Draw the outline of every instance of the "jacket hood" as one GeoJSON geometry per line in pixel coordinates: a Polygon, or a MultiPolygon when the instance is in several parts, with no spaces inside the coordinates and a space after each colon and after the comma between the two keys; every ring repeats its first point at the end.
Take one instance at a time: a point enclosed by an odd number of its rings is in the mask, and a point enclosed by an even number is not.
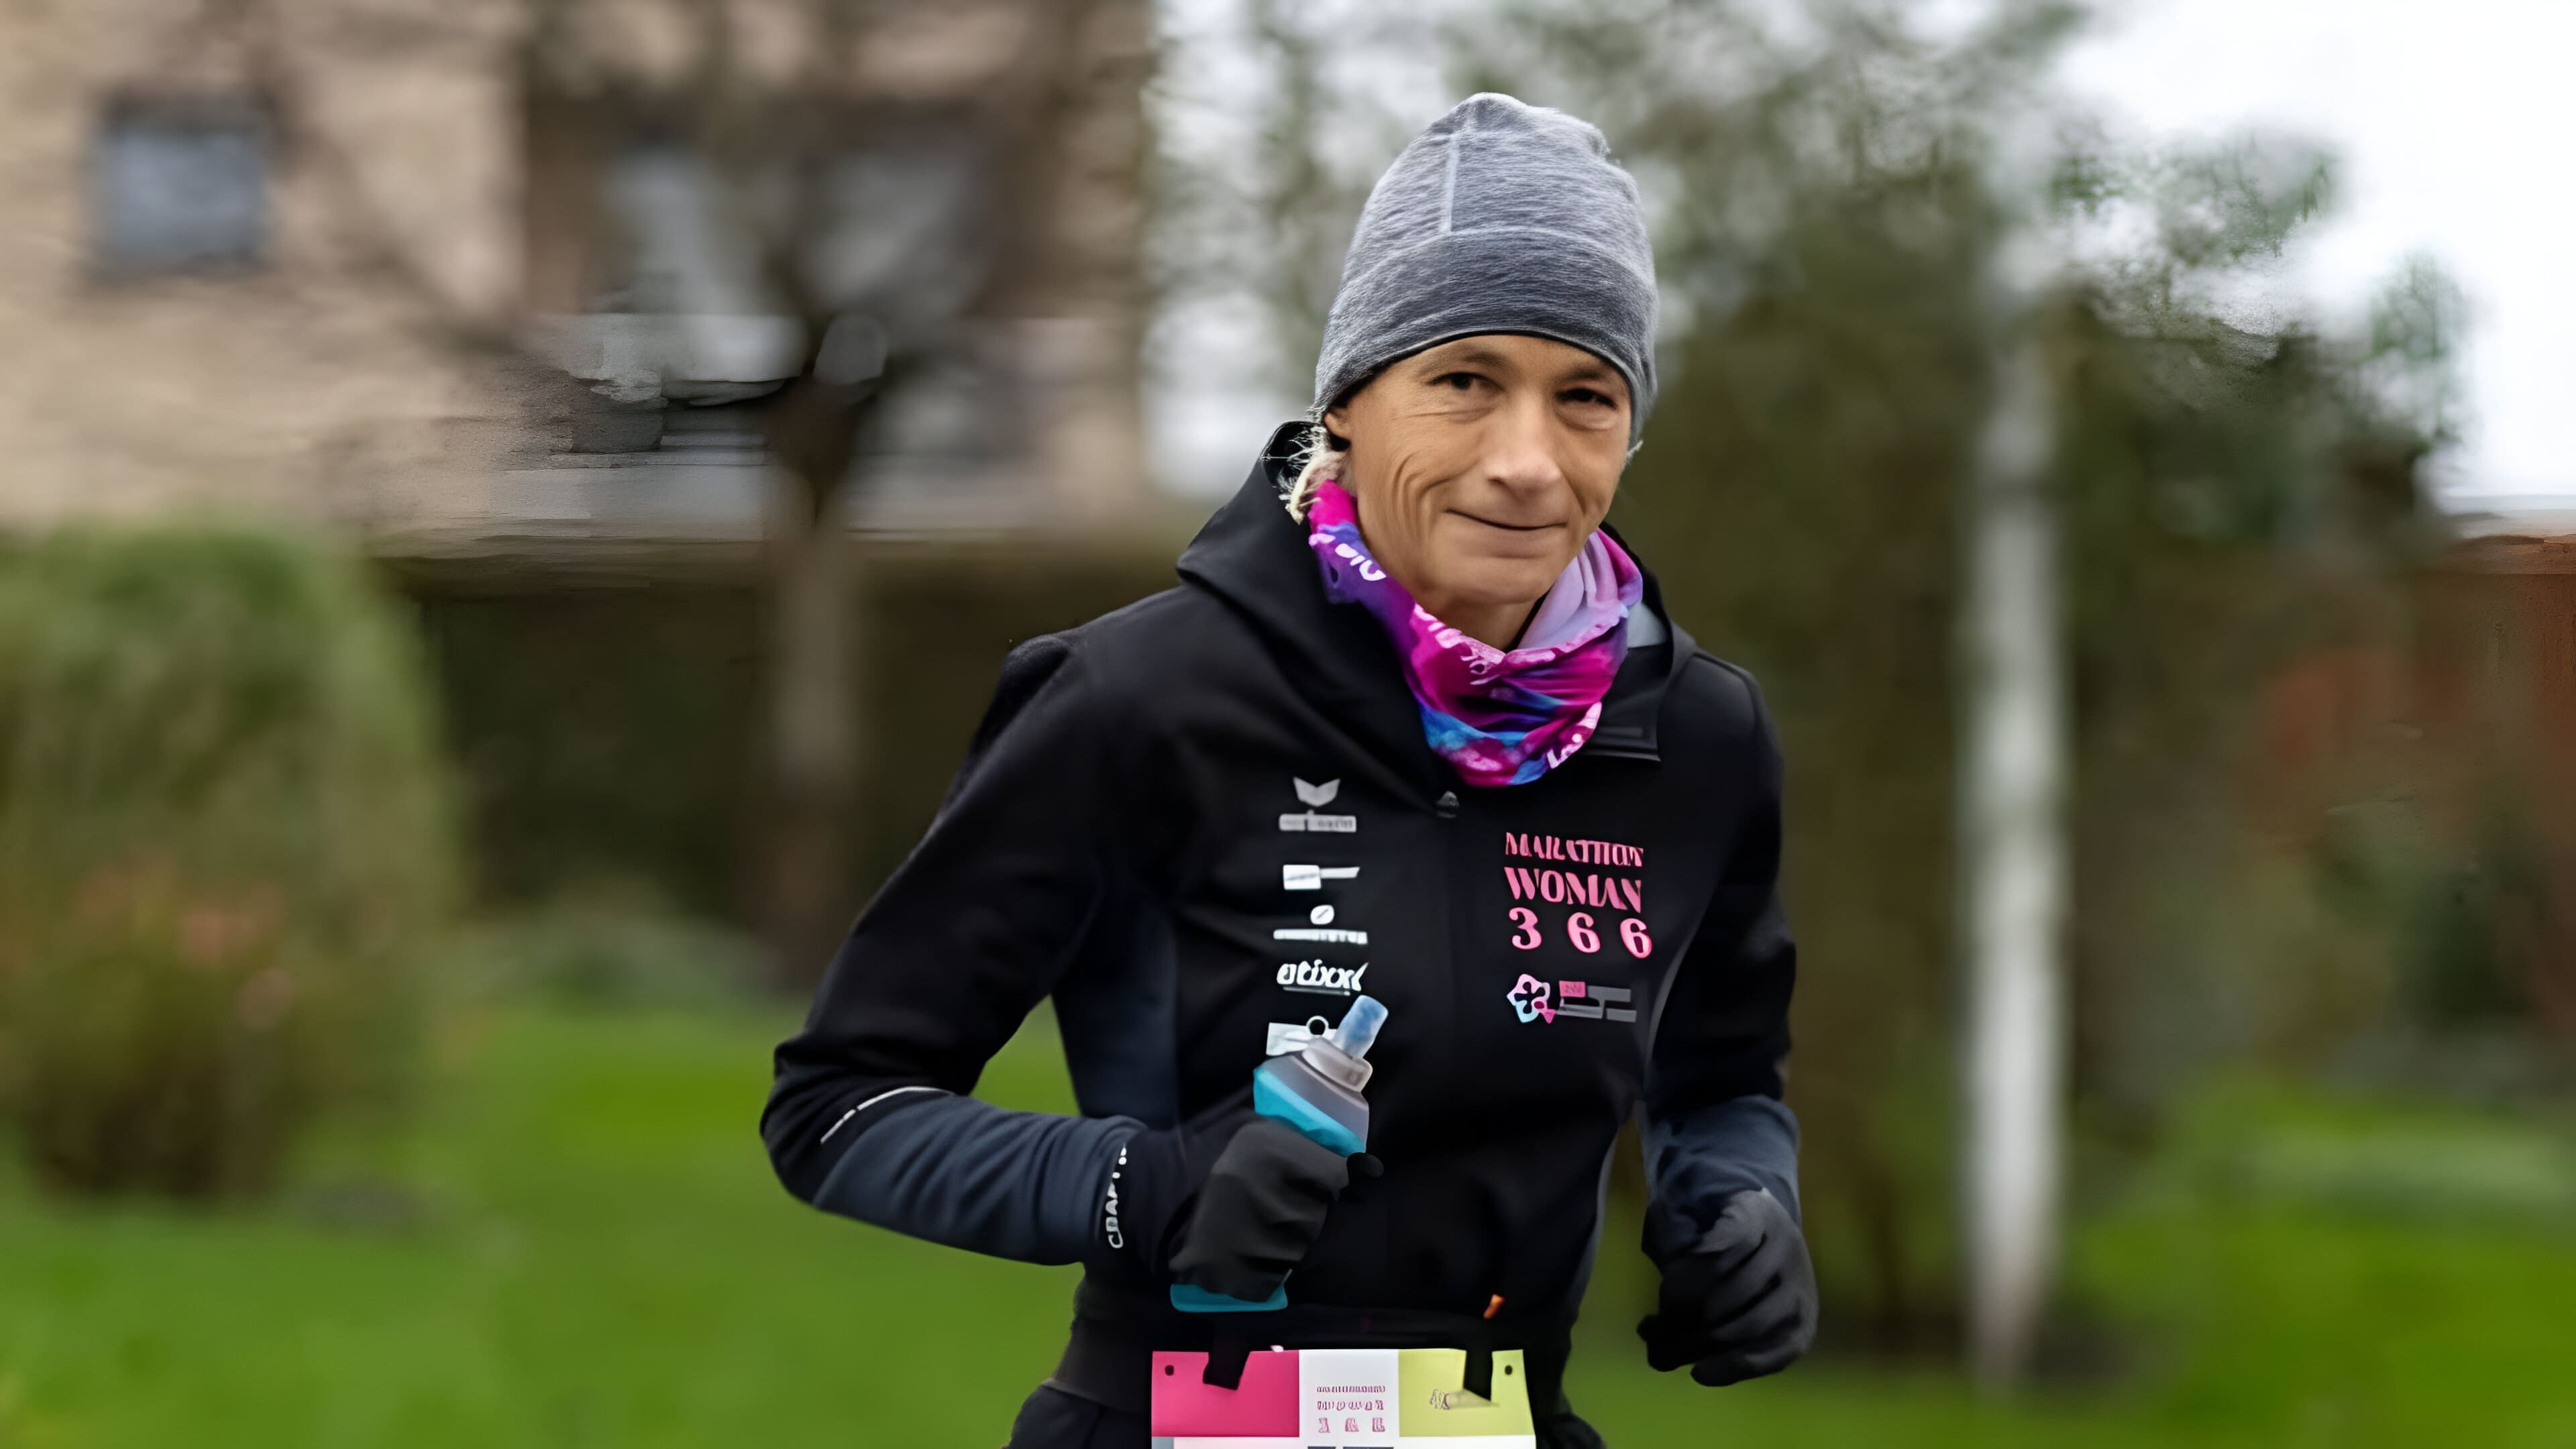
{"type": "MultiPolygon", "coordinates": [[[[1392,643],[1366,609],[1335,604],[1328,598],[1302,528],[1281,503],[1309,422],[1298,418],[1276,427],[1235,495],[1220,507],[1181,554],[1176,570],[1183,581],[1217,596],[1252,626],[1299,688],[1322,703],[1415,788],[1439,794],[1458,782],[1427,744],[1418,710],[1392,643]]],[[[1697,647],[1674,625],[1670,648],[1633,651],[1605,704],[1603,720],[1585,752],[1655,758],[1659,708],[1666,684],[1697,647]]],[[[1645,578],[1645,604],[1670,625],[1654,572],[1639,559],[1645,578]]],[[[1636,550],[1613,529],[1610,534],[1635,558],[1636,550]]]]}

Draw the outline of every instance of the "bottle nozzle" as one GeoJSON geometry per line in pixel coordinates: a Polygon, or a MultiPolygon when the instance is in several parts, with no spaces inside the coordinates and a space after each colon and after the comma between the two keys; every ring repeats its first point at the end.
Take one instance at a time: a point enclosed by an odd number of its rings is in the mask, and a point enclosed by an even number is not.
{"type": "Polygon", "coordinates": [[[1387,1007],[1372,997],[1362,994],[1354,1000],[1340,1023],[1331,1033],[1329,1039],[1333,1045],[1355,1058],[1364,1059],[1379,1034],[1387,1015],[1387,1007]]]}

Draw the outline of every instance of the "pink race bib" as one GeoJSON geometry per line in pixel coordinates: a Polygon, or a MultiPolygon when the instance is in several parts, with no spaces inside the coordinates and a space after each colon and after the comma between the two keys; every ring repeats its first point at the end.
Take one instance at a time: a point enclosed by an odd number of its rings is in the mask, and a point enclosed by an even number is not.
{"type": "Polygon", "coordinates": [[[1205,1383],[1205,1353],[1158,1353],[1153,1356],[1150,1428],[1154,1449],[1403,1449],[1536,1449],[1522,1355],[1515,1349],[1494,1354],[1493,1399],[1476,1398],[1463,1389],[1466,1354],[1458,1349],[1277,1349],[1248,1355],[1239,1388],[1228,1390],[1205,1383]]]}

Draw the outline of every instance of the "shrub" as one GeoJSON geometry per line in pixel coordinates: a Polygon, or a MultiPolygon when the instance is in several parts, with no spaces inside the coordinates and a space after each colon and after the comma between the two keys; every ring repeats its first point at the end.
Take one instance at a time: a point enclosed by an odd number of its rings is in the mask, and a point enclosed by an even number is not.
{"type": "Polygon", "coordinates": [[[146,1192],[201,1199],[255,1192],[272,1181],[298,1128],[328,1104],[391,1095],[416,1007],[417,961],[450,912],[458,879],[455,834],[414,638],[354,561],[311,541],[239,527],[159,526],[68,530],[0,559],[0,1098],[47,1186],[79,1193],[146,1192]]]}
{"type": "Polygon", "coordinates": [[[494,995],[580,1009],[723,1007],[753,998],[764,981],[764,964],[756,940],[739,930],[682,912],[649,885],[630,878],[606,877],[568,888],[542,905],[489,919],[459,937],[457,981],[494,995]]]}

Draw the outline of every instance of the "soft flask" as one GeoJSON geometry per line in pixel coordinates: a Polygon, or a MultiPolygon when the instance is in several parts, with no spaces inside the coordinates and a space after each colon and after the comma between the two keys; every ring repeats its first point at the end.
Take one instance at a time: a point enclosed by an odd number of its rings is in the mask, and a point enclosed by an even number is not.
{"type": "MultiPolygon", "coordinates": [[[[1354,1000],[1339,1025],[1327,1035],[1311,1038],[1301,1049],[1267,1060],[1254,1074],[1254,1107],[1259,1114],[1284,1121],[1307,1137],[1347,1157],[1366,1150],[1370,1109],[1362,1092],[1374,1071],[1365,1058],[1388,1016],[1385,1006],[1364,994],[1354,1000]]],[[[1284,1283],[1263,1301],[1238,1299],[1186,1284],[1172,1284],[1169,1297],[1176,1308],[1190,1312],[1250,1312],[1283,1310],[1288,1303],[1284,1283]]]]}

